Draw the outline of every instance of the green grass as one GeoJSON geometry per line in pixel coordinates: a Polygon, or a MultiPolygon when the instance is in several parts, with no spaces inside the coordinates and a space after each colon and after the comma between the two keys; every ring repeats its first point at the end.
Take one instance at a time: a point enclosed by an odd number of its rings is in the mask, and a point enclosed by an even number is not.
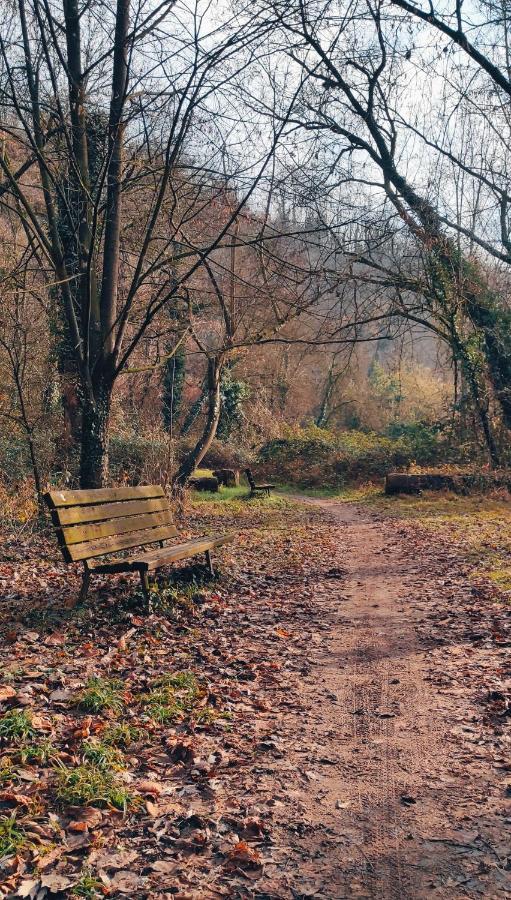
{"type": "Polygon", "coordinates": [[[130,746],[141,738],[143,734],[143,729],[135,727],[125,723],[120,723],[107,727],[103,732],[101,738],[101,742],[106,745],[123,750],[127,750],[130,746]]]}
{"type": "Polygon", "coordinates": [[[218,492],[206,491],[192,491],[192,496],[195,503],[216,501],[221,502],[236,500],[248,500],[250,491],[248,486],[241,485],[236,487],[221,487],[218,492]]]}
{"type": "Polygon", "coordinates": [[[15,812],[9,816],[0,816],[0,857],[9,856],[19,851],[26,842],[26,836],[23,827],[18,824],[15,812]]]}
{"type": "Polygon", "coordinates": [[[86,870],[81,875],[78,881],[71,890],[70,896],[75,897],[84,898],[84,900],[97,900],[105,895],[104,894],[102,889],[104,886],[101,881],[92,875],[90,871],[86,870]]]}
{"type": "Polygon", "coordinates": [[[123,686],[121,681],[117,680],[106,679],[99,677],[93,677],[88,680],[84,689],[79,696],[78,701],[78,705],[82,710],[93,713],[98,713],[108,709],[117,712],[121,712],[123,708],[123,700],[121,694],[123,686]]]}
{"type": "Polygon", "coordinates": [[[3,789],[7,785],[13,782],[16,778],[16,770],[14,766],[13,761],[10,757],[5,757],[0,760],[0,789],[3,789]]]}
{"type": "Polygon", "coordinates": [[[123,768],[124,760],[123,754],[119,748],[107,743],[103,740],[93,739],[89,739],[83,742],[81,752],[84,762],[89,763],[103,770],[119,770],[123,768]]]}
{"type": "Polygon", "coordinates": [[[90,763],[84,763],[75,767],[59,766],[57,772],[56,796],[58,800],[64,803],[75,806],[89,805],[102,807],[111,806],[121,810],[126,810],[131,798],[129,793],[118,781],[114,773],[109,770],[90,763]]]}
{"type": "Polygon", "coordinates": [[[58,751],[50,739],[43,739],[42,741],[21,744],[18,751],[18,755],[21,763],[25,764],[27,762],[45,765],[57,755],[58,751]]]}
{"type": "Polygon", "coordinates": [[[382,494],[369,497],[368,501],[372,507],[394,519],[415,520],[427,531],[442,534],[460,547],[460,551],[473,568],[471,573],[473,577],[485,576],[504,592],[511,591],[511,506],[508,500],[481,494],[465,496],[449,492],[430,492],[419,495],[386,496],[382,494]]]}
{"type": "Polygon", "coordinates": [[[181,672],[171,675],[167,675],[157,680],[152,690],[141,698],[142,702],[151,718],[160,724],[169,724],[183,719],[191,715],[197,702],[203,695],[203,689],[192,672],[181,672]]]}
{"type": "Polygon", "coordinates": [[[356,485],[313,487],[285,484],[278,484],[276,487],[277,492],[285,496],[290,495],[323,498],[328,499],[330,498],[346,502],[365,502],[383,496],[383,489],[382,485],[373,483],[369,483],[361,485],[356,485]]]}
{"type": "Polygon", "coordinates": [[[24,709],[13,709],[5,714],[0,721],[0,738],[10,743],[19,743],[27,741],[35,736],[35,730],[32,724],[32,716],[30,712],[24,709]]]}

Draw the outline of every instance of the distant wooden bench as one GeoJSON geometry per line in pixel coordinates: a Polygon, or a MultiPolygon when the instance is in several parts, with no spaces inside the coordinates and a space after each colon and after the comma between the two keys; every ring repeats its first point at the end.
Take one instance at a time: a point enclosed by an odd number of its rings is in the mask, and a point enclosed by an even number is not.
{"type": "Polygon", "coordinates": [[[204,553],[210,573],[214,574],[210,551],[234,538],[233,533],[212,537],[204,536],[166,547],[165,542],[178,536],[178,530],[174,524],[170,504],[161,485],[108,489],[51,491],[45,494],[45,500],[50,509],[61,549],[66,562],[83,561],[84,569],[79,601],[83,602],[87,596],[91,573],[105,574],[127,572],[139,572],[143,594],[150,610],[149,573],[175,562],[204,553]],[[132,548],[137,548],[137,552],[124,558],[102,559],[97,562],[90,561],[132,548]],[[160,547],[140,552],[140,548],[159,542],[160,547]]]}
{"type": "Polygon", "coordinates": [[[257,484],[250,469],[248,467],[245,471],[250,488],[250,496],[255,496],[257,493],[261,493],[269,497],[270,492],[275,488],[275,484],[257,484]]]}

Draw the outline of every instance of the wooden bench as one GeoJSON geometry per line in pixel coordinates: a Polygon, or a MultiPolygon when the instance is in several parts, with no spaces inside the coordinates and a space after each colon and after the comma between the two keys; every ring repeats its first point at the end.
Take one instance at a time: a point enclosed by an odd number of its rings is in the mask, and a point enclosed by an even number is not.
{"type": "Polygon", "coordinates": [[[270,492],[275,488],[275,484],[257,484],[250,469],[248,467],[245,471],[250,488],[250,496],[253,497],[258,493],[262,493],[264,495],[269,496],[270,492]]]}
{"type": "Polygon", "coordinates": [[[150,485],[109,489],[51,491],[45,494],[45,500],[50,509],[61,549],[66,562],[83,562],[84,569],[79,601],[83,602],[88,594],[91,572],[106,573],[139,572],[143,594],[150,610],[149,573],[175,562],[204,553],[209,571],[214,574],[210,551],[234,538],[234,533],[212,537],[206,536],[167,546],[165,542],[178,536],[178,531],[173,522],[170,504],[161,485],[150,485]],[[137,552],[124,558],[109,559],[108,555],[137,547],[137,552]],[[157,543],[159,549],[140,550],[146,546],[157,543]]]}

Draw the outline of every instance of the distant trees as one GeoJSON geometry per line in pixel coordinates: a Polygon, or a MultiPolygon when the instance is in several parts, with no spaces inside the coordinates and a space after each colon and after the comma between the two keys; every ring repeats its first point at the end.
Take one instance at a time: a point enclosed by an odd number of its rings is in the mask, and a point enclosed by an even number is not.
{"type": "MultiPolygon", "coordinates": [[[[357,257],[378,259],[377,245],[369,246],[370,236],[379,229],[384,241],[406,228],[414,241],[416,258],[400,284],[397,272],[393,282],[401,300],[388,306],[389,316],[404,315],[417,296],[422,298],[425,321],[446,337],[470,387],[494,464],[500,462],[487,411],[484,383],[489,382],[506,428],[511,428],[511,320],[508,302],[487,273],[487,256],[509,264],[509,114],[508,19],[486,4],[479,5],[476,27],[468,21],[469,13],[462,4],[453,4],[452,15],[399,0],[390,5],[376,0],[362,0],[354,4],[309,0],[259,2],[258,14],[265,27],[272,23],[271,53],[285,55],[288,62],[284,77],[279,62],[268,79],[279,84],[284,105],[289,84],[301,80],[301,89],[292,117],[297,129],[293,155],[294,177],[302,186],[303,206],[318,206],[325,229],[332,229],[356,266],[357,257]],[[433,40],[418,40],[423,21],[425,29],[435,28],[449,40],[440,54],[433,40]],[[465,70],[452,49],[454,43],[469,61],[465,70]],[[469,127],[470,140],[466,141],[458,126],[469,127]],[[473,253],[478,248],[485,252],[478,260],[473,253]]],[[[253,104],[265,107],[265,97],[253,90],[253,104]]]]}

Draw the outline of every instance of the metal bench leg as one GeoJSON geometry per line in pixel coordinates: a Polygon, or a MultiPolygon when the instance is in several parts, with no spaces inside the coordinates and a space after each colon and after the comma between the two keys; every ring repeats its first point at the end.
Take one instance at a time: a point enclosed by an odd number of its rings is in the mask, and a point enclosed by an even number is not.
{"type": "Polygon", "coordinates": [[[212,577],[215,575],[214,569],[212,561],[211,553],[208,549],[205,554],[206,558],[206,562],[208,569],[209,572],[212,577]]]}
{"type": "Polygon", "coordinates": [[[146,571],[141,571],[140,574],[141,586],[144,597],[146,604],[148,614],[152,613],[151,612],[151,605],[150,590],[148,574],[146,571]]]}
{"type": "Polygon", "coordinates": [[[90,570],[86,562],[84,562],[84,569],[82,577],[82,583],[79,595],[78,602],[79,604],[83,604],[85,601],[88,593],[90,582],[90,570]]]}

